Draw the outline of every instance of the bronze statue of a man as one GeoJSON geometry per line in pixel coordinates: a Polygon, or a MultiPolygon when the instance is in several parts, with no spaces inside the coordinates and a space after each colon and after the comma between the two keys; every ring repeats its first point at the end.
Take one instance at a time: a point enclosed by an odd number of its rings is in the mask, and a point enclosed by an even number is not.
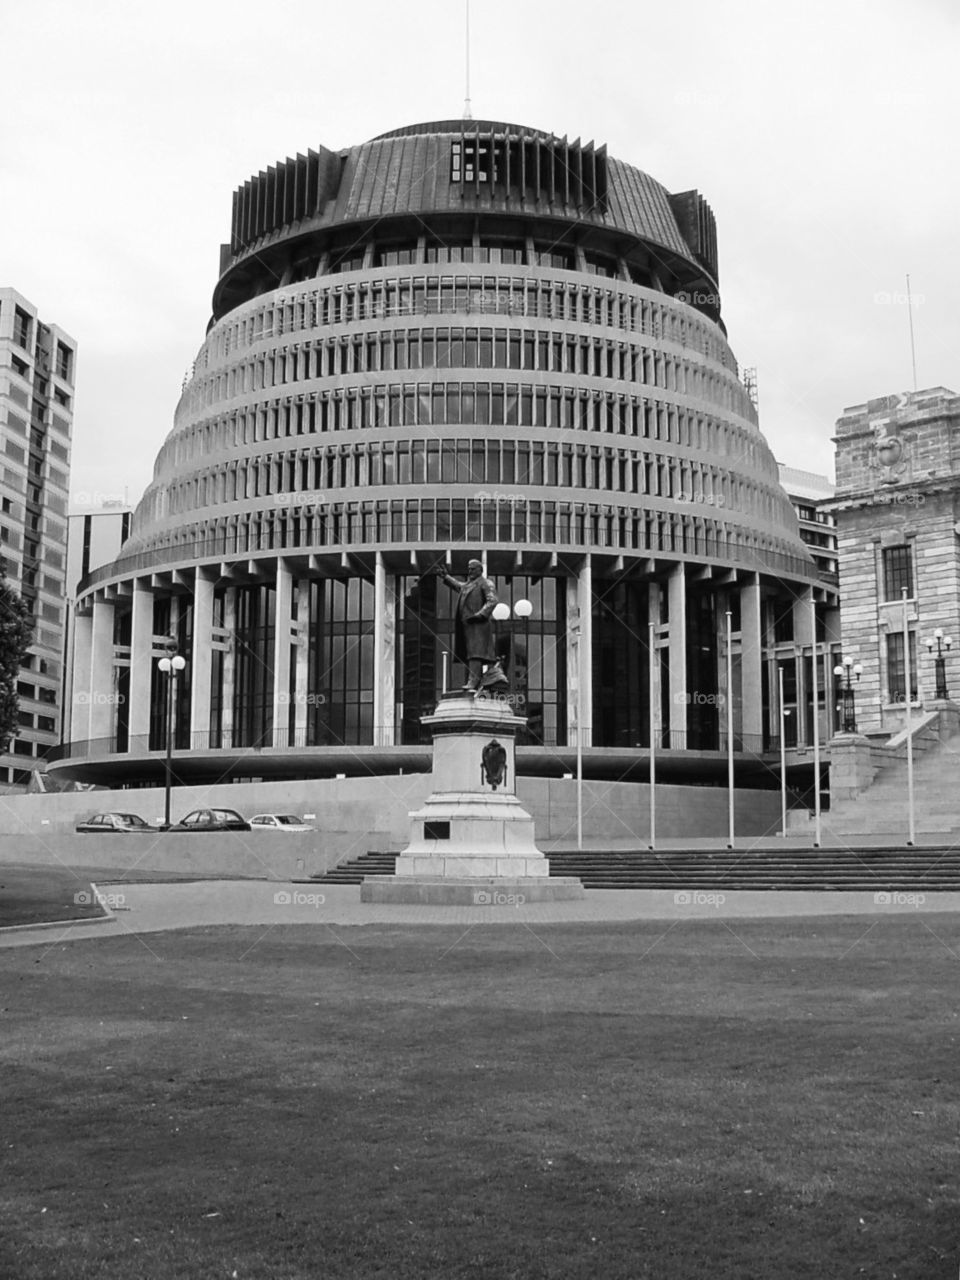
{"type": "Polygon", "coordinates": [[[463,689],[473,691],[480,689],[485,666],[497,663],[492,615],[498,601],[492,582],[483,575],[482,562],[473,558],[468,563],[467,580],[462,582],[438,568],[438,574],[447,585],[459,593],[455,617],[454,659],[468,667],[468,679],[463,689]]]}

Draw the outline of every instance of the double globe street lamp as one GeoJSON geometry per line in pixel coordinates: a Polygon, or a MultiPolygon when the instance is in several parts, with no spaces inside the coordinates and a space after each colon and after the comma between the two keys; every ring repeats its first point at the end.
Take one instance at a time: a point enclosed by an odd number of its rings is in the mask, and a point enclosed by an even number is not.
{"type": "Polygon", "coordinates": [[[863,669],[862,664],[856,663],[849,657],[843,657],[840,664],[834,667],[833,672],[836,677],[841,680],[840,690],[841,694],[841,732],[852,734],[857,732],[855,713],[855,700],[852,677],[859,683],[863,669]]]}
{"type": "MultiPolygon", "coordinates": [[[[533,612],[533,605],[528,599],[522,599],[515,602],[512,609],[506,602],[501,601],[495,606],[492,617],[498,622],[503,622],[511,618],[511,613],[525,623],[525,640],[524,657],[525,667],[524,692],[525,706],[528,700],[529,684],[528,676],[529,668],[529,620],[533,612]]],[[[510,685],[515,695],[519,692],[516,686],[515,669],[515,644],[513,628],[511,628],[508,660],[510,685]]]]}
{"type": "Polygon", "coordinates": [[[947,700],[949,696],[946,683],[945,668],[945,651],[950,651],[952,644],[951,636],[944,636],[942,628],[937,628],[934,632],[933,637],[924,641],[929,653],[933,653],[934,645],[936,645],[935,670],[936,689],[935,694],[936,700],[947,700]]]}
{"type": "Polygon", "coordinates": [[[169,829],[171,822],[171,786],[173,727],[174,685],[177,677],[186,667],[186,659],[178,653],[176,641],[172,637],[168,643],[168,655],[161,658],[158,663],[158,668],[167,678],[165,705],[166,756],[165,769],[165,812],[163,829],[169,829]]]}

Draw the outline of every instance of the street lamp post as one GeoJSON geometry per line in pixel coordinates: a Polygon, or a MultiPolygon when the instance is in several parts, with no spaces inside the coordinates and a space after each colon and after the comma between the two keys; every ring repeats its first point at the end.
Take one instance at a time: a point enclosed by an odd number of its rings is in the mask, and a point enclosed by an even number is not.
{"type": "Polygon", "coordinates": [[[166,749],[165,776],[165,806],[164,829],[170,828],[173,727],[174,687],[176,678],[186,665],[185,659],[177,650],[176,641],[171,638],[168,647],[168,655],[160,659],[158,663],[159,670],[167,677],[165,708],[166,749]]]}
{"type": "Polygon", "coordinates": [[[784,708],[783,673],[783,667],[778,666],[779,701],[780,769],[781,773],[781,810],[782,826],[781,833],[782,837],[787,837],[787,796],[786,773],[786,755],[785,740],[786,718],[791,713],[784,708]]]}
{"type": "Polygon", "coordinates": [[[863,669],[862,664],[856,663],[849,657],[843,657],[840,664],[834,666],[834,675],[841,680],[841,732],[853,734],[857,732],[855,713],[855,698],[852,677],[859,683],[863,669]]]}
{"type": "MultiPolygon", "coordinates": [[[[533,610],[533,604],[528,600],[522,599],[515,602],[513,607],[502,601],[495,606],[492,617],[499,622],[503,622],[511,618],[511,613],[524,622],[525,648],[525,674],[524,707],[527,708],[529,701],[529,620],[533,610]]],[[[515,648],[513,628],[511,626],[509,654],[510,683],[516,693],[514,670],[515,666],[515,648]]]]}
{"type": "Polygon", "coordinates": [[[946,683],[945,666],[945,652],[950,650],[952,645],[952,638],[944,635],[942,628],[937,628],[934,632],[933,638],[929,638],[924,641],[929,653],[933,652],[934,644],[936,644],[935,671],[936,688],[935,693],[936,700],[947,700],[949,696],[946,683]]]}

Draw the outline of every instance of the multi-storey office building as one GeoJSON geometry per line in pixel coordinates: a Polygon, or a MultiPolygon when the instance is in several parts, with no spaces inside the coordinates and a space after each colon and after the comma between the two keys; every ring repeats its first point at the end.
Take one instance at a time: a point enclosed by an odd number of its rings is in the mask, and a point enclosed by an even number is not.
{"type": "Polygon", "coordinates": [[[823,504],[833,500],[836,488],[826,476],[793,468],[779,464],[780,482],[792,503],[798,519],[800,535],[824,578],[836,581],[838,573],[836,518],[830,511],[823,509],[823,504]]]}
{"type": "Polygon", "coordinates": [[[810,654],[798,652],[792,617],[787,614],[776,619],[771,639],[775,664],[784,670],[784,734],[788,746],[809,744],[813,735],[812,717],[815,691],[819,714],[818,734],[821,742],[825,742],[839,729],[840,717],[834,690],[834,669],[840,658],[840,610],[835,592],[838,585],[838,554],[835,516],[823,506],[833,498],[835,487],[826,476],[779,465],[780,482],[792,503],[798,522],[800,535],[819,571],[829,602],[817,613],[817,669],[814,673],[810,654]]]}
{"type": "Polygon", "coordinates": [[[59,766],[76,776],[145,778],[157,765],[164,734],[164,685],[155,662],[172,634],[188,664],[176,687],[174,726],[180,776],[276,776],[406,766],[425,742],[419,718],[434,707],[452,637],[453,599],[428,571],[441,562],[460,572],[481,551],[505,601],[531,600],[533,617],[504,627],[500,639],[530,722],[524,768],[562,769],[581,734],[589,771],[623,774],[654,735],[670,761],[707,769],[731,712],[744,759],[765,751],[775,722],[772,633],[788,614],[799,647],[813,643],[813,607],[829,595],[805,546],[720,320],[714,217],[696,190],[676,194],[600,149],[506,123],[450,121],[403,128],[338,154],[321,148],[272,167],[237,189],[208,331],[121,556],[80,584],[75,687],[123,696],[74,704],[73,742],[59,766]],[[732,687],[727,692],[726,617],[732,629],[732,687]]]}
{"type": "Polygon", "coordinates": [[[0,784],[27,785],[60,737],[60,690],[65,619],[66,521],[76,355],[76,342],[57,326],[41,322],[35,306],[12,288],[0,288],[0,553],[9,581],[28,603],[35,619],[34,640],[16,686],[20,703],[18,736],[0,758],[0,784]]]}
{"type": "MultiPolygon", "coordinates": [[[[117,558],[130,533],[133,511],[124,498],[85,493],[77,495],[68,512],[66,571],[66,623],[64,637],[64,666],[62,694],[64,707],[72,707],[74,703],[74,668],[72,660],[74,645],[74,617],[79,583],[94,569],[117,558]]],[[[89,687],[77,691],[77,701],[81,706],[90,693],[89,687]]],[[[62,728],[63,736],[69,740],[70,726],[69,721],[62,728]]]]}

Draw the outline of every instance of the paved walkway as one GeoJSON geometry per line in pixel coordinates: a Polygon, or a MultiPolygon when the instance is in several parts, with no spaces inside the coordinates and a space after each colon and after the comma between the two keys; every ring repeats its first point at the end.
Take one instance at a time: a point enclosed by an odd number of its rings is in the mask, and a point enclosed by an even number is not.
{"type": "Polygon", "coordinates": [[[99,883],[96,887],[114,913],[108,921],[0,929],[0,946],[55,945],[65,942],[206,926],[310,924],[344,926],[395,924],[414,925],[549,924],[704,919],[721,919],[868,914],[960,912],[960,892],[903,893],[729,890],[725,892],[656,890],[590,890],[582,900],[554,903],[450,907],[361,903],[359,886],[318,886],[314,884],[222,880],[148,885],[99,883]]]}

